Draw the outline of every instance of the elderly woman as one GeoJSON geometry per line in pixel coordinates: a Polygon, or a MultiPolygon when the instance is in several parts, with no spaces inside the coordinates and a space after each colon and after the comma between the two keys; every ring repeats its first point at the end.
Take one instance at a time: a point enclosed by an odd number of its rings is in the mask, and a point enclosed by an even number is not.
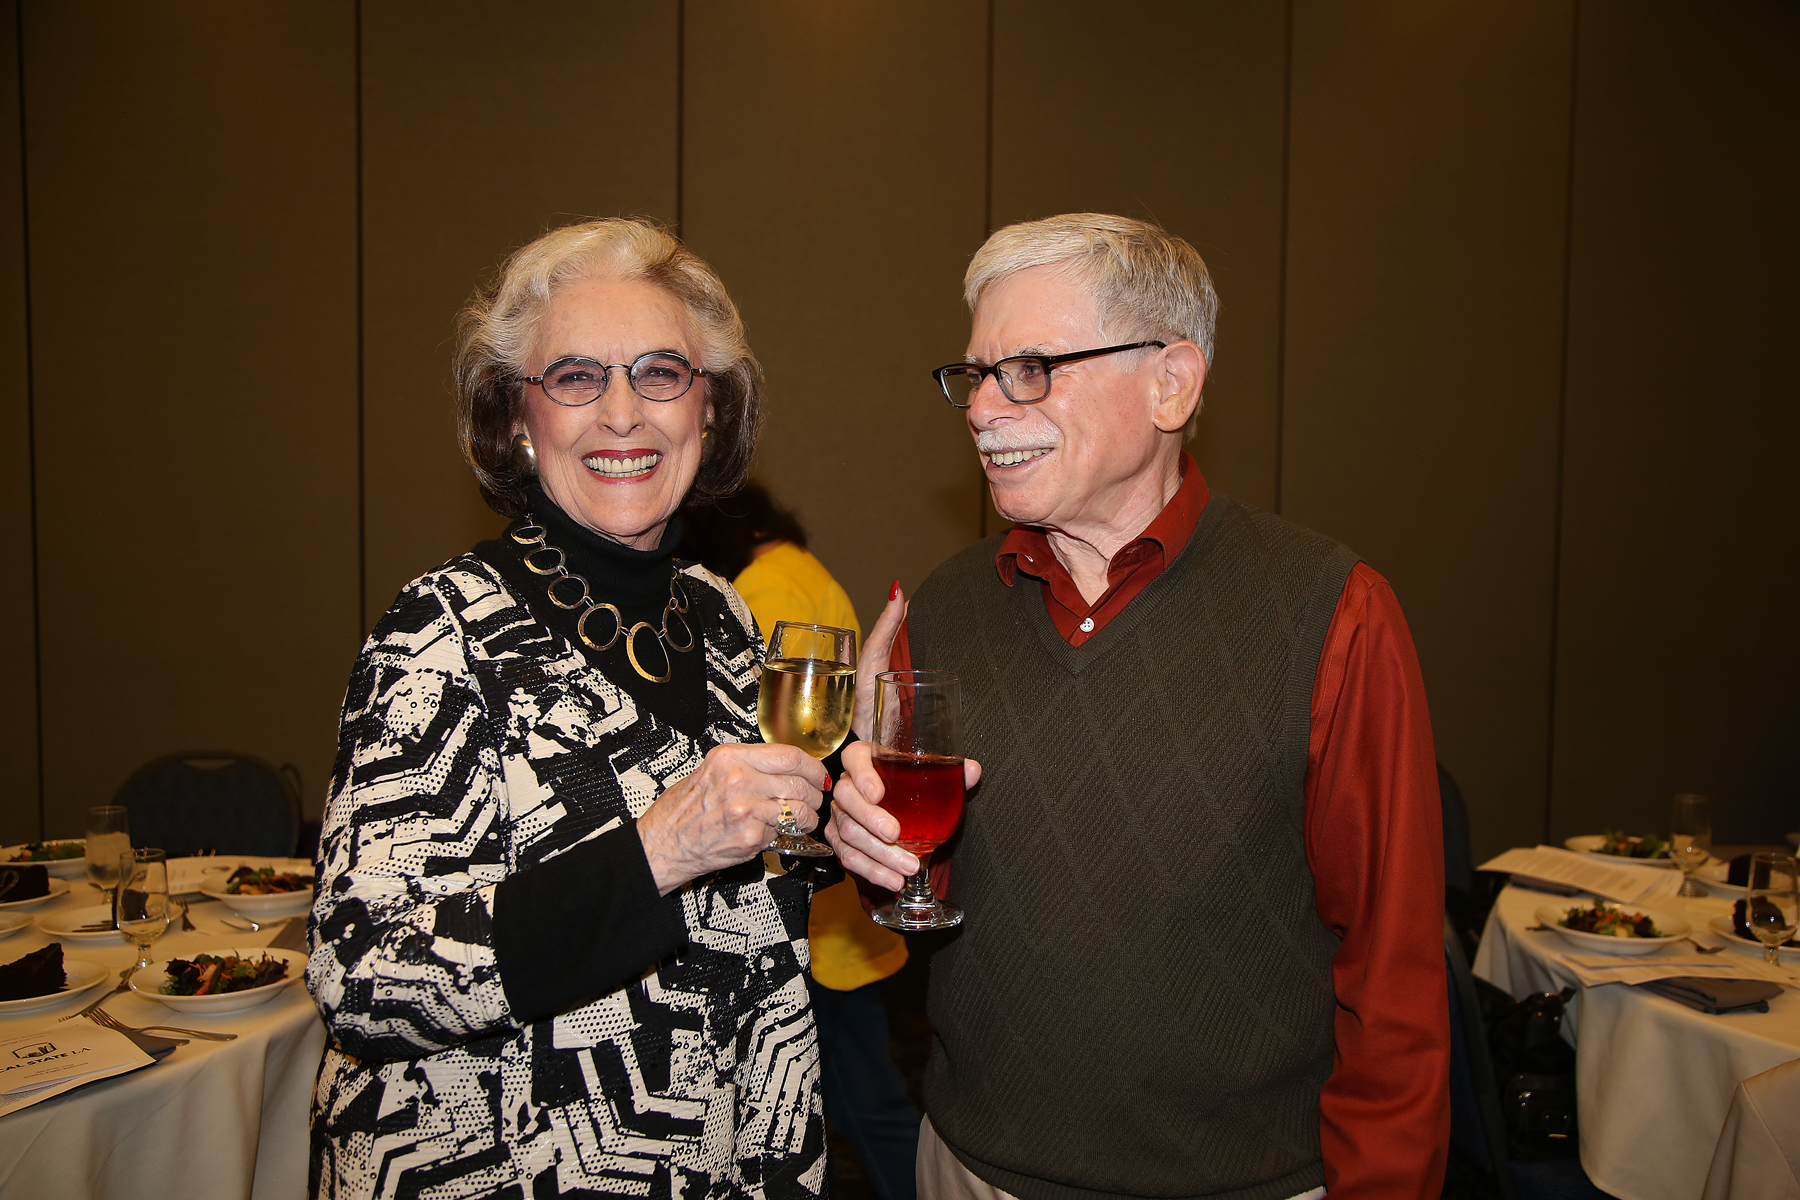
{"type": "Polygon", "coordinates": [[[640,221],[608,220],[559,229],[517,252],[464,314],[457,358],[459,431],[487,502],[513,521],[504,533],[411,583],[369,636],[349,685],[323,835],[308,982],[333,1036],[314,1098],[313,1195],[454,1197],[587,1195],[807,1197],[824,1191],[815,1036],[804,977],[809,885],[804,877],[769,873],[760,855],[786,813],[813,829],[826,772],[794,747],[752,744],[761,643],[744,602],[713,574],[673,561],[679,505],[724,494],[741,482],[758,430],[760,375],[735,308],[711,269],[667,234],[640,221]]]}

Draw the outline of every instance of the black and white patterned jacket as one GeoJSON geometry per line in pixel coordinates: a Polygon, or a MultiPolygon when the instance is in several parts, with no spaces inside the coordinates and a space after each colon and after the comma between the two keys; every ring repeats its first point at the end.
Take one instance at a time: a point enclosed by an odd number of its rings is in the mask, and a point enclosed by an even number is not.
{"type": "Polygon", "coordinates": [[[313,1196],[462,1197],[592,1195],[788,1198],[823,1194],[824,1161],[815,1034],[805,981],[807,882],[767,872],[759,859],[677,892],[688,945],[629,984],[563,1014],[523,1026],[511,1015],[494,954],[494,894],[501,880],[635,821],[668,785],[695,770],[712,744],[752,740],[760,643],[747,607],[729,587],[697,565],[682,569],[705,647],[706,737],[698,741],[650,715],[538,618],[489,563],[467,554],[410,584],[369,637],[351,680],[322,840],[308,983],[333,1036],[314,1101],[313,1196]]]}

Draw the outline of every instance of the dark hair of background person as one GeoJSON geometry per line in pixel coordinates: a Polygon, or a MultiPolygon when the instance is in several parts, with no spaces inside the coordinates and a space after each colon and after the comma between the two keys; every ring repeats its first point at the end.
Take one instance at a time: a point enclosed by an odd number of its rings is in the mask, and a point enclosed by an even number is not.
{"type": "Polygon", "coordinates": [[[804,549],[807,543],[806,533],[795,514],[779,506],[763,486],[751,481],[737,491],[714,502],[694,505],[682,510],[682,536],[676,556],[698,562],[729,583],[751,563],[756,546],[771,541],[789,541],[804,549]]]}

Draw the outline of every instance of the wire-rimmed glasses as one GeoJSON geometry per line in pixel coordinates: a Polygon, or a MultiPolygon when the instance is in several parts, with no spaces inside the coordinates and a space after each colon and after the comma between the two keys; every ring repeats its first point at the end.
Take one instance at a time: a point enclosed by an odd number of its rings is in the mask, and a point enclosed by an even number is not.
{"type": "Polygon", "coordinates": [[[988,366],[972,363],[953,363],[935,369],[932,373],[950,404],[958,408],[969,408],[975,393],[987,376],[994,375],[1005,398],[1014,403],[1035,403],[1047,398],[1050,388],[1052,370],[1059,365],[1147,347],[1166,348],[1166,343],[1158,339],[1054,355],[1021,355],[1008,357],[988,366]]]}
{"type": "Polygon", "coordinates": [[[522,382],[539,385],[553,402],[568,407],[578,407],[591,403],[605,393],[610,379],[610,371],[615,368],[625,370],[631,388],[644,399],[659,402],[675,400],[691,389],[694,378],[706,375],[705,369],[693,367],[684,356],[671,350],[646,352],[629,364],[606,364],[590,358],[574,356],[560,359],[548,365],[540,375],[525,377],[522,382]]]}

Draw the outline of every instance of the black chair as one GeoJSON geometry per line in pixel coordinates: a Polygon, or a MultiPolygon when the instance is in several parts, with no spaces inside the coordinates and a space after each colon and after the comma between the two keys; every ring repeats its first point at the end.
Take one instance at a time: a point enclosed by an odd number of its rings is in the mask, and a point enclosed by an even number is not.
{"type": "Polygon", "coordinates": [[[1445,1197],[1490,1197],[1496,1200],[1519,1200],[1508,1164],[1507,1142],[1500,1104],[1500,1092],[1488,1046],[1487,1027],[1458,932],[1446,918],[1443,933],[1447,972],[1451,1038],[1451,1162],[1444,1192],[1445,1197]]]}
{"type": "Polygon", "coordinates": [[[298,770],[288,763],[277,769],[251,756],[221,752],[192,752],[159,757],[135,771],[119,790],[113,802],[129,809],[131,839],[135,845],[160,847],[173,857],[209,852],[261,856],[292,856],[300,834],[300,779],[298,770]]]}

